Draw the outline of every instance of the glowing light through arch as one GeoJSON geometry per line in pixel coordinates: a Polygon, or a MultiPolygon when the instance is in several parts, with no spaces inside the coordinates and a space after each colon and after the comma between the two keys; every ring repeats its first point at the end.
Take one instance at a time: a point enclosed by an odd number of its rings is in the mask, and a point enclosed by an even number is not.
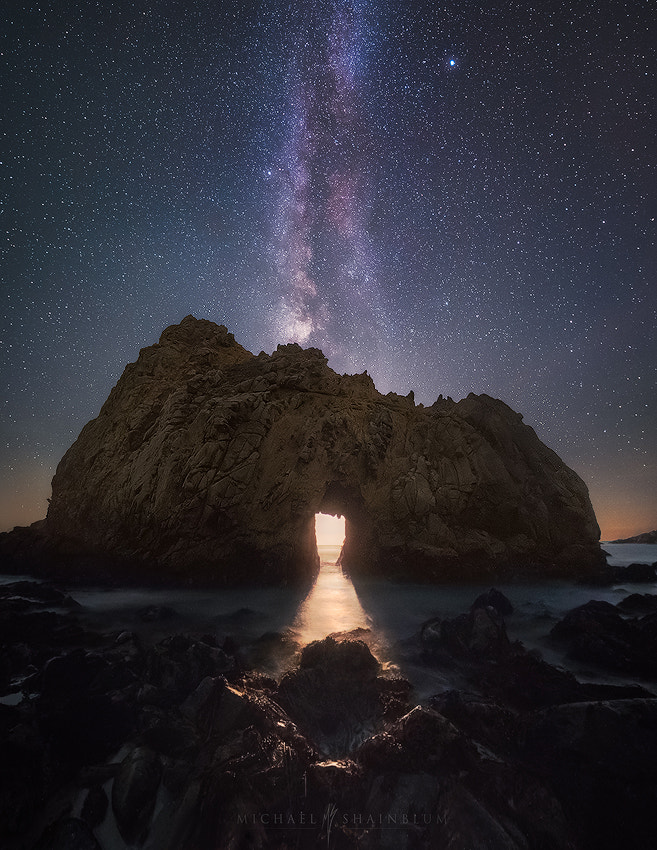
{"type": "Polygon", "coordinates": [[[345,538],[345,518],[320,513],[315,515],[315,529],[317,546],[320,547],[330,546],[335,547],[341,547],[345,538]]]}

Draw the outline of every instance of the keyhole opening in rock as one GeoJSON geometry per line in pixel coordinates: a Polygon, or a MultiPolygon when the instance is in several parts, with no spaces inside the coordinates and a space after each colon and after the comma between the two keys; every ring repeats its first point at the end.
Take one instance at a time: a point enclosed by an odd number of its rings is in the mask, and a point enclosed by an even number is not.
{"type": "Polygon", "coordinates": [[[320,564],[320,571],[313,587],[301,606],[293,626],[303,644],[323,638],[332,633],[347,631],[357,628],[369,628],[368,618],[361,606],[352,583],[344,574],[338,562],[345,536],[345,518],[318,513],[315,517],[316,540],[320,564]]]}

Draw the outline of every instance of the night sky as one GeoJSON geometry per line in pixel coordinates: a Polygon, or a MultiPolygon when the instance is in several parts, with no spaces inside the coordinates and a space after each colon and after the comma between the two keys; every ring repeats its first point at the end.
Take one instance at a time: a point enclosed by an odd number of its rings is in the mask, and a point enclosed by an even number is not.
{"type": "Polygon", "coordinates": [[[254,354],[288,341],[320,347],[338,372],[369,372],[382,392],[414,390],[417,403],[431,404],[440,393],[460,399],[472,391],[504,399],[587,482],[605,540],[657,528],[657,287],[656,18],[653,2],[444,3],[359,0],[228,2],[9,2],[2,4],[3,162],[6,191],[1,340],[4,398],[0,468],[0,528],[42,518],[55,465],[140,350],[189,313],[224,324],[254,354]]]}

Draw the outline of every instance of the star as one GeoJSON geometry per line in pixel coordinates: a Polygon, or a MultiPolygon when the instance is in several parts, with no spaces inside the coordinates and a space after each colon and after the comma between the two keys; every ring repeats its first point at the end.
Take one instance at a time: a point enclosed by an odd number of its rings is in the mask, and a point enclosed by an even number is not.
{"type": "Polygon", "coordinates": [[[655,69],[646,39],[653,22],[648,4],[589,4],[568,26],[575,85],[563,85],[556,72],[565,47],[546,35],[544,16],[499,3],[485,12],[472,0],[440,4],[417,0],[411,16],[397,0],[308,0],[229,4],[194,4],[194,15],[174,0],[163,0],[156,15],[143,16],[132,0],[105,4],[67,4],[70,14],[58,15],[52,4],[26,4],[15,20],[9,64],[10,224],[7,291],[0,317],[5,416],[0,452],[0,531],[43,518],[54,467],[86,421],[94,417],[126,363],[189,312],[227,326],[246,349],[270,351],[291,338],[322,349],[336,372],[369,372],[382,392],[409,393],[428,405],[437,397],[486,392],[511,404],[586,482],[606,540],[653,529],[656,502],[655,290],[650,276],[656,261],[652,128],[657,118],[655,69]],[[616,76],[613,32],[626,60],[616,76]]]}

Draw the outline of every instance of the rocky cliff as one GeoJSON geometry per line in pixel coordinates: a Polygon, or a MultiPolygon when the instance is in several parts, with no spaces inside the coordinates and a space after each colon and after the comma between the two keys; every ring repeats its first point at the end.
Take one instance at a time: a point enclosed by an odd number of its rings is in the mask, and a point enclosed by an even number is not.
{"type": "Polygon", "coordinates": [[[411,396],[380,395],[368,374],[340,376],[330,369],[321,351],[292,344],[255,356],[244,349],[224,327],[190,316],[165,330],[158,344],[143,349],[135,363],[129,364],[96,419],[86,425],[57,468],[44,533],[60,552],[94,553],[132,564],[140,575],[234,583],[244,581],[297,581],[310,577],[318,569],[313,516],[319,512],[345,515],[347,531],[342,563],[353,576],[375,574],[432,581],[484,577],[514,572],[551,574],[581,572],[600,562],[599,531],[584,482],[502,401],[472,394],[458,403],[440,397],[431,407],[415,406],[411,396]]]}

